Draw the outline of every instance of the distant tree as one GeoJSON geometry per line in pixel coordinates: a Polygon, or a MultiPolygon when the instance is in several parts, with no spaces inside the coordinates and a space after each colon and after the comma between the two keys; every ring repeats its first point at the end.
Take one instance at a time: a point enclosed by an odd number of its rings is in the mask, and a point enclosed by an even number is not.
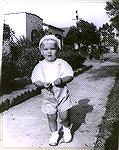
{"type": "MultiPolygon", "coordinates": [[[[93,45],[99,46],[100,44],[100,40],[101,38],[100,33],[96,26],[92,23],[86,22],[88,21],[81,20],[77,23],[77,27],[74,26],[70,28],[70,29],[66,37],[66,40],[65,41],[67,45],[69,45],[74,46],[76,42],[76,45],[77,43],[79,47],[78,52],[82,57],[86,58],[89,54],[89,48],[88,48],[89,46],[93,47],[93,45]]],[[[96,52],[97,54],[97,50],[96,48],[96,52]]],[[[94,49],[93,53],[95,51],[94,49]]]]}
{"type": "Polygon", "coordinates": [[[66,34],[65,43],[67,45],[73,46],[75,43],[79,43],[79,41],[80,37],[79,39],[80,34],[78,29],[74,26],[72,26],[69,30],[67,36],[66,34]]]}
{"type": "Polygon", "coordinates": [[[82,45],[81,44],[86,46],[95,44],[99,45],[100,39],[100,34],[96,26],[92,23],[88,23],[87,21],[81,20],[77,23],[77,27],[73,26],[70,29],[66,37],[65,43],[69,45],[74,45],[76,42],[78,45],[82,45]]]}
{"type": "Polygon", "coordinates": [[[106,12],[111,19],[109,20],[111,21],[113,26],[117,29],[118,32],[119,30],[119,1],[117,0],[110,0],[112,1],[107,1],[106,4],[105,10],[108,12],[106,12]]]}
{"type": "Polygon", "coordinates": [[[110,26],[107,22],[106,24],[103,24],[102,27],[99,28],[99,32],[100,32],[102,38],[101,39],[101,45],[103,45],[106,49],[106,47],[110,47],[111,46],[115,48],[117,44],[115,43],[117,42],[115,38],[115,34],[113,25],[111,23],[110,26]]]}
{"type": "Polygon", "coordinates": [[[98,45],[100,41],[100,35],[98,30],[96,26],[92,23],[88,23],[87,21],[81,20],[77,23],[77,27],[80,33],[80,39],[79,39],[81,43],[87,46],[90,45],[97,44],[98,45]]]}

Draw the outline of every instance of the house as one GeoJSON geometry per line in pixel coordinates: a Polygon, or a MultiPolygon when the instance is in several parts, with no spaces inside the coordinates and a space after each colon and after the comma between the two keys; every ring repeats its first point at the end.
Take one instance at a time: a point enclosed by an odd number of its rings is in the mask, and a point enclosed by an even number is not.
{"type": "Polygon", "coordinates": [[[15,35],[14,40],[16,40],[24,36],[24,37],[29,39],[30,40],[31,40],[35,30],[39,30],[44,28],[42,27],[43,21],[43,19],[38,16],[37,15],[25,12],[19,12],[17,13],[13,13],[5,14],[4,17],[4,23],[9,25],[11,29],[15,32],[15,35]]]}
{"type": "Polygon", "coordinates": [[[17,13],[13,13],[5,14],[4,17],[5,15],[4,19],[4,23],[9,25],[11,29],[15,32],[14,41],[17,40],[18,40],[22,37],[24,37],[32,41],[37,38],[38,35],[39,37],[40,32],[38,31],[45,29],[43,28],[47,28],[49,31],[49,32],[53,34],[59,38],[59,42],[60,42],[62,47],[63,43],[63,34],[64,30],[54,26],[46,24],[47,23],[43,23],[43,19],[36,15],[31,13],[23,12],[19,12],[17,13]]]}

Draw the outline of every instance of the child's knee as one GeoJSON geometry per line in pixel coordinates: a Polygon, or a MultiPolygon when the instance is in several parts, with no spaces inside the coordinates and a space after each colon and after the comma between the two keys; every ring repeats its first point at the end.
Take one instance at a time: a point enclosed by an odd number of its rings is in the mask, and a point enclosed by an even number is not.
{"type": "Polygon", "coordinates": [[[63,122],[67,122],[69,119],[69,115],[68,111],[63,111],[65,112],[60,112],[59,114],[60,118],[63,122]]]}
{"type": "Polygon", "coordinates": [[[49,122],[53,122],[56,121],[57,117],[57,114],[47,114],[48,120],[49,122]]]}

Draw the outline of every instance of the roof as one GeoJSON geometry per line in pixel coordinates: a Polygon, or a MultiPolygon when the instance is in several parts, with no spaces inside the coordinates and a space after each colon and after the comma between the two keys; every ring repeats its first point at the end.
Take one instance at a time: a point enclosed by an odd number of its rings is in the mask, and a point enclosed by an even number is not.
{"type": "Polygon", "coordinates": [[[46,26],[54,28],[62,31],[63,33],[65,30],[51,25],[44,23],[42,24],[45,26],[46,26]]]}
{"type": "Polygon", "coordinates": [[[26,12],[15,12],[17,13],[13,13],[3,14],[6,15],[19,14],[24,13],[28,14],[33,15],[41,19],[42,21],[43,19],[42,18],[35,14],[26,12]]]}

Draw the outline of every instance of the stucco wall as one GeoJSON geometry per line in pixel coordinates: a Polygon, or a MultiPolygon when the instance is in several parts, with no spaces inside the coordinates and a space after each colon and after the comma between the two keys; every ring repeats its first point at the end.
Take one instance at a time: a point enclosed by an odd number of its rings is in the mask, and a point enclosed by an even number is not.
{"type": "Polygon", "coordinates": [[[4,15],[4,23],[8,24],[10,27],[15,33],[16,38],[18,38],[18,39],[23,36],[27,37],[26,36],[26,16],[25,18],[26,14],[24,13],[14,13],[12,14],[13,13],[4,15]]]}
{"type": "Polygon", "coordinates": [[[43,19],[42,19],[39,17],[33,14],[27,13],[26,14],[26,37],[30,39],[31,41],[31,34],[32,30],[36,29],[37,30],[43,29],[42,23],[43,25],[43,19]]]}

